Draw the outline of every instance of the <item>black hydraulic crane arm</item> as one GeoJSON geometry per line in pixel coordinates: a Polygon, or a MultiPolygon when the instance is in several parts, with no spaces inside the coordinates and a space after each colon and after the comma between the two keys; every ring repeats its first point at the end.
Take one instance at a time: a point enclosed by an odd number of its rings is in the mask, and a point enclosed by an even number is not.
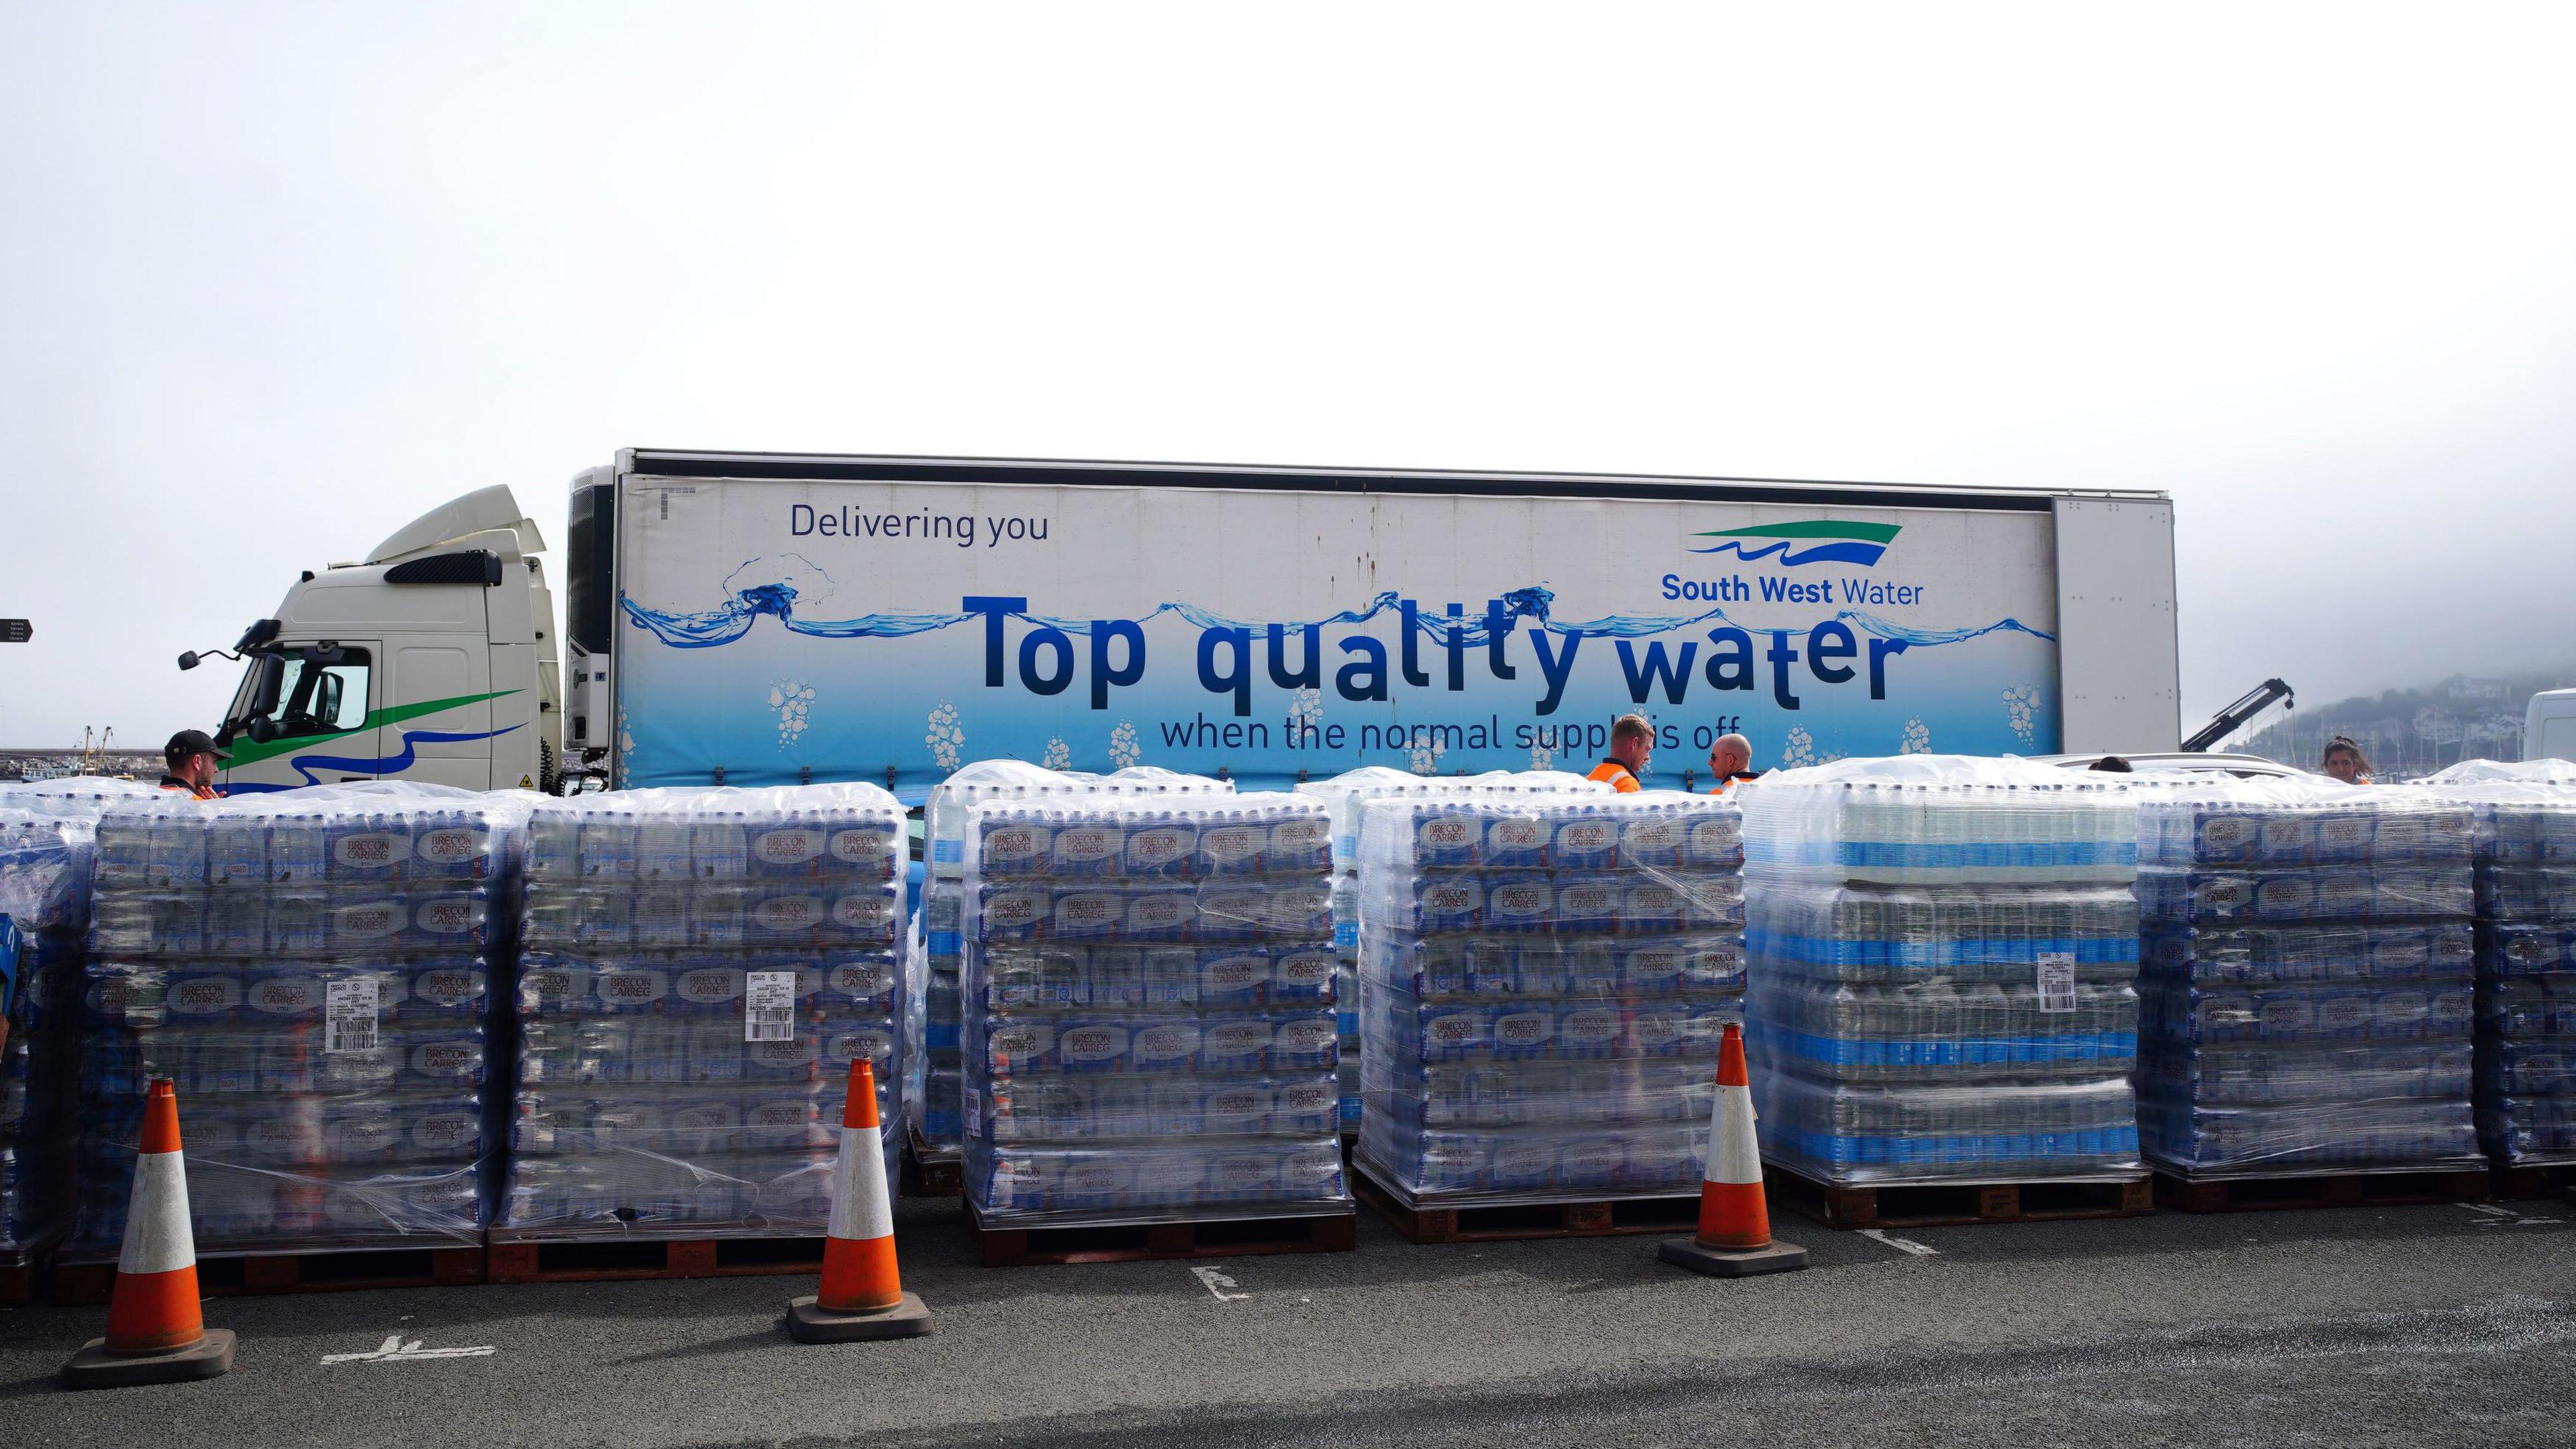
{"type": "Polygon", "coordinates": [[[2221,712],[2208,724],[2181,745],[2182,752],[2205,752],[2220,743],[2276,701],[2282,701],[2294,709],[2295,699],[2291,687],[2278,677],[2268,680],[2221,712]]]}

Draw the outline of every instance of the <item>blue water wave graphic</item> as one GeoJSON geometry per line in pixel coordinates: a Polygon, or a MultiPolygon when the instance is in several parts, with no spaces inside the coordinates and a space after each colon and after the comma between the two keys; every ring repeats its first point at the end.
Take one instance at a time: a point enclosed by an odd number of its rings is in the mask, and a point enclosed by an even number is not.
{"type": "MultiPolygon", "coordinates": [[[[753,559],[727,579],[733,596],[713,608],[695,611],[656,609],[621,593],[620,606],[630,622],[673,648],[714,648],[744,637],[761,617],[775,618],[790,633],[828,639],[901,638],[982,620],[985,615],[967,612],[883,613],[836,620],[803,619],[795,614],[800,591],[786,578],[740,584],[753,559]]],[[[1500,622],[1504,634],[1515,633],[1523,620],[1563,637],[1640,639],[1705,625],[1764,631],[1731,619],[1721,607],[1689,615],[1614,615],[1590,621],[1560,621],[1551,616],[1554,594],[1535,584],[1503,594],[1500,622]]],[[[1293,631],[1368,624],[1386,614],[1402,615],[1404,602],[1395,590],[1376,595],[1365,608],[1344,610],[1317,620],[1290,622],[1237,620],[1182,601],[1163,602],[1133,622],[1140,625],[1169,613],[1198,628],[1293,631]]],[[[1920,648],[1954,643],[1996,632],[2016,632],[2052,642],[2055,636],[2009,617],[1971,628],[1929,629],[1903,625],[1864,612],[1842,609],[1831,617],[1872,635],[1920,648]]],[[[1489,614],[1454,615],[1417,610],[1413,628],[1428,641],[1440,644],[1454,629],[1462,645],[1477,648],[1490,640],[1489,614]]],[[[1087,638],[1095,621],[1013,611],[1009,618],[1087,638]]],[[[793,572],[810,571],[828,586],[829,577],[800,557],[793,572]]],[[[1822,547],[1878,548],[1868,544],[1835,544],[1822,547]]]]}
{"type": "Polygon", "coordinates": [[[416,744],[468,742],[498,737],[523,726],[515,724],[495,731],[468,733],[425,731],[405,731],[402,736],[402,749],[398,755],[374,758],[297,755],[289,759],[289,766],[304,776],[305,785],[323,784],[314,771],[324,770],[381,776],[400,773],[416,762],[416,744]]]}
{"type": "Polygon", "coordinates": [[[1837,541],[1814,545],[1792,553],[1793,540],[1781,540],[1751,549],[1744,548],[1744,540],[1731,539],[1715,546],[1688,550],[1695,554],[1735,553],[1744,561],[1755,561],[1777,554],[1782,565],[1795,566],[1820,562],[1839,562],[1873,568],[1886,551],[1886,545],[1861,541],[1837,541]]]}

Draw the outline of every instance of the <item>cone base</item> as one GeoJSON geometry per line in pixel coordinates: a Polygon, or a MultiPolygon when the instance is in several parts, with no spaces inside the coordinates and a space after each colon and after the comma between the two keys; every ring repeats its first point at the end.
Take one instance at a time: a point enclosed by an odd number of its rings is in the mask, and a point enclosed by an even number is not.
{"type": "Polygon", "coordinates": [[[793,1340],[806,1343],[833,1343],[921,1336],[931,1331],[929,1311],[917,1294],[905,1292],[896,1306],[868,1312],[844,1313],[820,1308],[814,1296],[792,1299],[786,1318],[787,1329],[793,1340]]]}
{"type": "Polygon", "coordinates": [[[1664,1240],[1658,1247],[1659,1259],[1710,1276],[1737,1277],[1802,1269],[1808,1266],[1807,1249],[1777,1240],[1756,1249],[1731,1249],[1707,1247],[1691,1237],[1664,1240]]]}
{"type": "Polygon", "coordinates": [[[146,1354],[130,1355],[107,1352],[104,1338],[90,1340],[65,1364],[61,1375],[64,1386],[71,1389],[111,1388],[208,1379],[227,1373],[235,1361],[236,1335],[232,1330],[208,1329],[201,1340],[188,1346],[146,1354]]]}

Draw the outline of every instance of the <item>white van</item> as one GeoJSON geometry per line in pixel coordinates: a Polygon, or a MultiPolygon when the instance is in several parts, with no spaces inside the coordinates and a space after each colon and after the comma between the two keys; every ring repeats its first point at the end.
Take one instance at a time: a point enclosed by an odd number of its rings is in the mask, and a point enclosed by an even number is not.
{"type": "Polygon", "coordinates": [[[2576,762],[2576,688],[2535,693],[2528,705],[2523,738],[2523,756],[2524,760],[2555,759],[2576,762]]]}

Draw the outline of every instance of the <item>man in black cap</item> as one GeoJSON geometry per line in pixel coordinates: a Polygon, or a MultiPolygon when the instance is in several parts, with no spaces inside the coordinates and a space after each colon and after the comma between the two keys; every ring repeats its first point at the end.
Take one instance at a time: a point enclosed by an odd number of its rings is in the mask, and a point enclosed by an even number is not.
{"type": "Polygon", "coordinates": [[[159,783],[162,789],[188,792],[196,800],[211,800],[218,798],[213,786],[218,763],[230,757],[204,731],[186,728],[173,735],[165,747],[166,771],[159,783]]]}

